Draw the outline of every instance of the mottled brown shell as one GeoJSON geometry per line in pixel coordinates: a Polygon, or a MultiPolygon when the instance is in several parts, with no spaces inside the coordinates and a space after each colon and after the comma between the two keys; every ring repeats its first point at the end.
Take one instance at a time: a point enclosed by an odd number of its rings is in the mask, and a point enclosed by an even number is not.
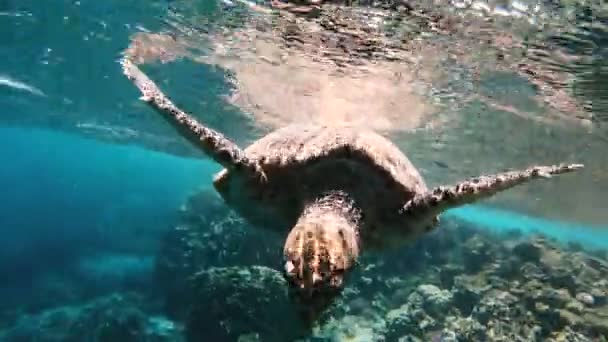
{"type": "Polygon", "coordinates": [[[141,98],[172,124],[176,130],[213,160],[225,167],[214,179],[214,186],[229,204],[252,223],[284,232],[290,229],[302,215],[310,222],[318,211],[330,205],[333,215],[344,209],[333,193],[348,202],[348,212],[357,214],[357,235],[371,245],[380,244],[414,236],[430,230],[437,221],[437,215],[443,211],[481,199],[536,178],[571,172],[584,168],[582,164],[564,164],[548,166],[533,166],[526,169],[478,177],[447,187],[442,186],[429,191],[417,170],[400,150],[388,140],[374,132],[359,128],[294,125],[276,131],[255,142],[244,151],[220,133],[198,122],[194,117],[175,106],[163,92],[126,56],[121,62],[123,72],[142,93],[141,98]],[[330,199],[331,203],[319,202],[321,198],[330,199]]]}
{"type": "Polygon", "coordinates": [[[216,175],[214,183],[216,188],[229,203],[245,217],[264,226],[289,231],[301,213],[304,205],[327,191],[340,190],[347,192],[362,210],[366,223],[373,225],[381,224],[390,226],[396,219],[399,209],[415,195],[427,191],[427,186],[417,170],[399,148],[387,139],[375,132],[353,127],[323,127],[308,125],[293,125],[275,131],[258,140],[244,150],[248,159],[257,161],[266,174],[267,182],[263,184],[256,179],[244,179],[239,172],[225,169],[216,175]]]}

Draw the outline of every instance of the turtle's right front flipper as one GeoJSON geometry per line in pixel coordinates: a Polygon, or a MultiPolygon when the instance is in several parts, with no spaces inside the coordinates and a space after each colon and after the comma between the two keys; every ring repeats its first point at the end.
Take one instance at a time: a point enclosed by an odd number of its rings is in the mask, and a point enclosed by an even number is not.
{"type": "Polygon", "coordinates": [[[257,162],[249,159],[239,147],[220,133],[203,125],[190,115],[181,110],[171,102],[163,92],[157,87],[155,83],[144,74],[130,59],[125,57],[121,62],[124,75],[133,82],[142,93],[141,99],[149,104],[155,109],[177,129],[179,133],[198,147],[207,155],[227,169],[233,169],[238,168],[244,171],[249,171],[262,178],[265,178],[263,171],[257,162]]]}

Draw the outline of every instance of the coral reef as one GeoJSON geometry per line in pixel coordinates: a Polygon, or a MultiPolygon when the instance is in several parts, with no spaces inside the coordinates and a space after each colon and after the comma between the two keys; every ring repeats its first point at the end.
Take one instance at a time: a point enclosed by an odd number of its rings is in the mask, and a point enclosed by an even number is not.
{"type": "Polygon", "coordinates": [[[157,284],[168,299],[166,303],[166,311],[176,317],[185,318],[185,307],[190,303],[191,277],[200,271],[215,266],[260,266],[275,267],[279,265],[278,259],[281,255],[282,242],[279,236],[275,236],[253,229],[248,225],[237,215],[228,208],[216,192],[208,189],[194,194],[180,210],[181,215],[179,221],[165,236],[156,261],[155,276],[157,284]]]}
{"type": "Polygon", "coordinates": [[[307,320],[305,307],[292,296],[280,270],[280,238],[244,224],[211,191],[202,191],[192,196],[182,209],[180,222],[167,232],[156,261],[156,297],[125,293],[102,297],[83,304],[60,307],[36,313],[1,315],[0,338],[7,341],[39,340],[44,341],[207,341],[375,341],[608,341],[608,262],[605,251],[590,251],[577,244],[563,245],[539,236],[491,232],[451,219],[444,220],[436,231],[404,248],[366,256],[355,270],[342,293],[313,321],[307,320]]]}
{"type": "MultiPolygon", "coordinates": [[[[446,220],[437,231],[405,248],[366,257],[341,295],[313,326],[308,326],[298,314],[298,306],[290,297],[285,283],[278,270],[272,244],[264,244],[264,238],[273,239],[250,228],[240,230],[229,216],[219,216],[211,226],[192,228],[179,245],[170,239],[165,240],[166,246],[160,259],[164,260],[164,278],[183,281],[180,291],[187,294],[178,311],[182,312],[188,341],[199,341],[212,336],[214,340],[273,341],[561,341],[608,341],[608,306],[606,302],[608,290],[608,263],[604,254],[586,250],[581,246],[564,246],[538,236],[490,233],[452,220],[446,220]],[[233,259],[225,263],[217,257],[231,249],[216,249],[217,244],[235,243],[240,239],[251,247],[235,253],[233,259]],[[167,267],[180,264],[176,255],[200,255],[191,268],[167,267]],[[208,235],[210,227],[223,234],[208,235]]],[[[204,193],[192,198],[208,205],[209,199],[203,200],[204,193]]],[[[176,297],[174,291],[167,293],[167,301],[176,297]]]]}
{"type": "Polygon", "coordinates": [[[154,311],[147,312],[142,309],[151,306],[142,297],[136,294],[114,294],[77,306],[67,306],[50,309],[35,315],[25,315],[19,318],[12,327],[0,333],[0,341],[53,341],[72,342],[88,341],[111,342],[115,341],[134,342],[152,341],[157,342],[178,342],[183,341],[180,325],[173,322],[160,315],[154,315],[154,311]]]}
{"type": "Polygon", "coordinates": [[[281,341],[290,340],[297,336],[303,327],[299,322],[303,322],[297,314],[296,309],[291,303],[288,296],[287,285],[281,274],[275,270],[267,267],[253,266],[248,268],[240,267],[229,267],[211,268],[196,274],[192,281],[194,286],[192,297],[196,300],[191,307],[186,322],[186,335],[189,341],[202,341],[207,339],[215,341],[230,341],[237,340],[240,335],[254,334],[260,337],[262,341],[281,341]]]}

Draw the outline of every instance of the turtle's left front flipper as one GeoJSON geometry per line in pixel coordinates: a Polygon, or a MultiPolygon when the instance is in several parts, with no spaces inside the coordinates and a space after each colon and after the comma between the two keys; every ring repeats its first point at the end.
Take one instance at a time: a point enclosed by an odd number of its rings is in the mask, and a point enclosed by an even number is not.
{"type": "Polygon", "coordinates": [[[403,206],[401,213],[410,216],[423,216],[432,217],[437,215],[446,210],[471,203],[491,196],[497,193],[537,178],[549,178],[553,175],[575,171],[583,168],[583,164],[561,164],[563,165],[545,166],[533,166],[524,170],[504,172],[493,175],[482,176],[465,181],[449,187],[440,186],[425,193],[417,195],[403,206]]]}
{"type": "Polygon", "coordinates": [[[145,75],[129,58],[125,57],[121,62],[124,75],[135,84],[142,94],[141,99],[149,104],[155,109],[184,137],[190,141],[207,155],[227,169],[238,169],[264,179],[265,177],[264,173],[257,161],[249,159],[241,149],[233,142],[220,133],[206,126],[199,122],[192,116],[178,108],[157,86],[154,82],[145,75]]]}

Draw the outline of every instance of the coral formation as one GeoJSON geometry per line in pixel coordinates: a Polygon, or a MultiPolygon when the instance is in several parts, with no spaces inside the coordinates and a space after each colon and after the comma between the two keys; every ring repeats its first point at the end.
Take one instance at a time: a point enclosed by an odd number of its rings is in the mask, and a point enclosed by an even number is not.
{"type": "Polygon", "coordinates": [[[311,324],[301,314],[301,306],[290,294],[283,278],[274,265],[280,240],[245,226],[211,191],[200,191],[181,210],[181,221],[167,232],[155,264],[159,297],[153,298],[130,294],[117,294],[100,298],[84,304],[46,310],[41,313],[2,318],[0,337],[10,342],[37,338],[42,341],[216,341],[524,341],[577,342],[608,341],[608,262],[605,252],[585,250],[584,246],[562,245],[542,237],[517,234],[491,233],[454,220],[444,220],[436,231],[405,248],[365,257],[339,298],[320,318],[311,324]]]}
{"type": "Polygon", "coordinates": [[[155,276],[157,284],[166,297],[165,308],[168,313],[181,318],[185,317],[184,305],[189,305],[191,284],[190,278],[199,271],[215,266],[258,266],[277,267],[276,261],[280,254],[280,249],[282,242],[279,237],[252,229],[237,215],[229,209],[216,192],[206,189],[191,196],[188,201],[180,210],[180,220],[165,236],[156,261],[155,276]]]}
{"type": "Polygon", "coordinates": [[[106,342],[123,341],[127,342],[134,341],[175,342],[183,341],[181,326],[161,315],[156,315],[154,310],[148,311],[144,309],[151,306],[143,297],[136,294],[128,293],[110,295],[76,306],[67,306],[50,309],[35,315],[25,315],[19,318],[12,327],[0,333],[0,341],[58,341],[69,342],[92,341],[106,342]]]}
{"type": "MultiPolygon", "coordinates": [[[[201,267],[189,274],[178,268],[165,268],[166,279],[187,279],[191,290],[188,304],[181,307],[186,316],[185,323],[190,340],[197,341],[203,336],[214,336],[219,339],[269,341],[548,341],[604,341],[608,339],[608,307],[606,303],[608,262],[603,254],[585,250],[580,246],[564,246],[543,238],[514,234],[490,233],[449,219],[435,232],[406,248],[383,255],[367,256],[336,303],[312,326],[306,326],[298,315],[296,303],[289,297],[282,278],[271,267],[257,266],[245,256],[241,261],[246,268],[236,264],[211,266],[201,258],[201,267]]],[[[224,234],[205,238],[206,244],[196,243],[207,230],[202,228],[191,232],[191,243],[172,246],[192,254],[203,255],[219,241],[231,240],[232,229],[223,229],[224,234]]],[[[229,218],[215,222],[214,227],[233,225],[229,218]]],[[[235,229],[234,233],[246,239],[256,231],[241,232],[235,229]]],[[[273,255],[268,249],[259,254],[273,255]]],[[[206,255],[211,256],[222,252],[217,250],[206,255]]],[[[164,255],[169,261],[175,257],[164,255]]]]}

